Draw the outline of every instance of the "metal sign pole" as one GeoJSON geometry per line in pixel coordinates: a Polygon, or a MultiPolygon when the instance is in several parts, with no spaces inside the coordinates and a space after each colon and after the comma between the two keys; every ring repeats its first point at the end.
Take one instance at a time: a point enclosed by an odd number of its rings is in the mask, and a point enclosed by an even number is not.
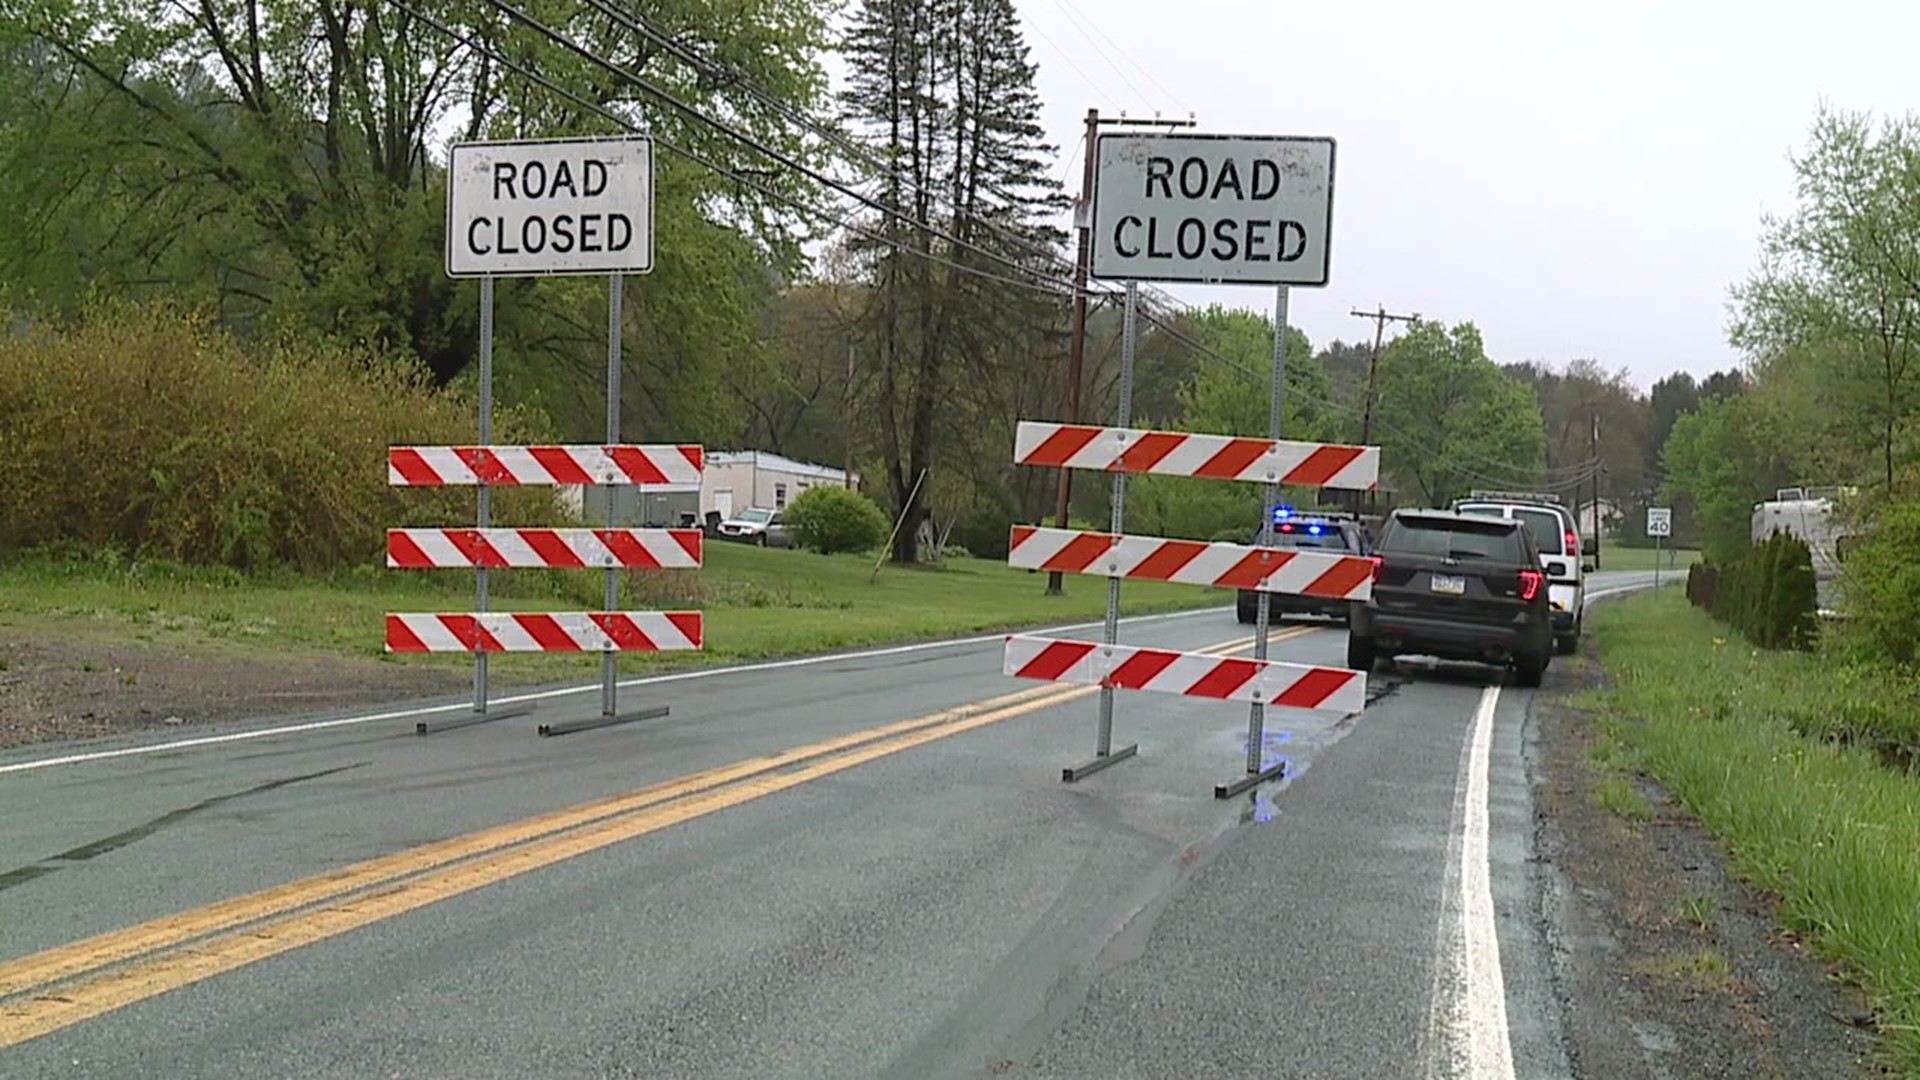
{"type": "MultiPolygon", "coordinates": [[[[478,435],[480,446],[490,446],[492,441],[494,324],[494,277],[486,274],[480,280],[480,374],[478,435]]],[[[474,712],[485,714],[488,702],[488,653],[476,649],[474,657],[474,712]]],[[[483,565],[476,568],[476,612],[484,614],[489,610],[488,571],[483,565]]],[[[478,486],[477,505],[477,526],[484,531],[490,524],[490,485],[483,483],[478,486]]]]}
{"type": "MultiPolygon", "coordinates": [[[[616,273],[609,275],[609,325],[606,438],[608,446],[619,445],[620,425],[623,306],[623,277],[616,273]]],[[[602,671],[602,716],[610,718],[617,714],[617,652],[603,652],[602,671]]],[[[605,575],[605,610],[610,613],[618,610],[618,569],[609,565],[605,575]]],[[[617,527],[617,499],[619,487],[610,482],[606,489],[606,525],[609,530],[617,527]]]]}
{"type": "MultiPolygon", "coordinates": [[[[1289,315],[1289,286],[1276,285],[1274,316],[1273,368],[1270,388],[1269,437],[1277,441],[1282,437],[1286,358],[1286,343],[1289,315]]],[[[1257,700],[1250,707],[1247,735],[1245,777],[1235,783],[1216,786],[1215,793],[1218,798],[1230,797],[1265,781],[1284,775],[1286,762],[1276,763],[1270,770],[1263,767],[1265,704],[1257,700]]],[[[1272,595],[1264,590],[1257,595],[1254,646],[1254,660],[1260,664],[1268,660],[1272,595]]],[[[1263,520],[1256,544],[1264,549],[1275,546],[1274,512],[1280,501],[1280,485],[1276,479],[1266,484],[1263,520]]]]}
{"type": "Polygon", "coordinates": [[[1654,561],[1655,581],[1655,586],[1657,590],[1661,583],[1661,563],[1663,542],[1662,533],[1656,532],[1655,536],[1656,544],[1656,557],[1654,561]]]}
{"type": "MultiPolygon", "coordinates": [[[[1095,759],[1078,767],[1063,769],[1063,780],[1072,782],[1137,753],[1138,744],[1130,744],[1116,752],[1111,746],[1114,694],[1113,686],[1103,684],[1100,689],[1095,759]]],[[[1137,338],[1138,284],[1128,280],[1125,290],[1121,373],[1116,427],[1125,428],[1130,420],[1137,338]]],[[[1120,586],[1119,577],[1109,577],[1103,642],[1108,646],[1117,644],[1120,586]]],[[[1111,531],[1114,536],[1123,535],[1127,472],[1116,469],[1113,481],[1111,531]]]]}

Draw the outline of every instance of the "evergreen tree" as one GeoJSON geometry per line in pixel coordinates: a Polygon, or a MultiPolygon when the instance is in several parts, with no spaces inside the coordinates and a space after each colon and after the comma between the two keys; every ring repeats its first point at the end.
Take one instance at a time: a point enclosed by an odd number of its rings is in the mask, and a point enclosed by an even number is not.
{"type": "Polygon", "coordinates": [[[880,358],[879,397],[881,450],[895,505],[903,520],[892,554],[896,561],[917,561],[946,403],[1001,371],[1034,325],[1057,327],[1063,308],[1058,299],[1002,279],[1022,276],[1008,261],[1051,275],[1064,235],[1046,219],[1065,204],[1052,185],[1032,65],[1011,0],[862,0],[845,47],[852,75],[845,100],[848,119],[882,147],[879,200],[903,217],[879,223],[884,242],[863,245],[873,286],[880,358]]]}

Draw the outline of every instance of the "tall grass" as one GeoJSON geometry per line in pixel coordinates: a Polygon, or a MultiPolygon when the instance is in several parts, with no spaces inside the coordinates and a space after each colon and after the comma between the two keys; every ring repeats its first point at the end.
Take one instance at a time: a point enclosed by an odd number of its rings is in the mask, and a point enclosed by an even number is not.
{"type": "MultiPolygon", "coordinates": [[[[0,341],[0,445],[7,453],[8,478],[0,487],[0,552],[37,548],[104,550],[248,570],[274,567],[325,570],[382,561],[386,527],[463,524],[472,519],[473,490],[388,488],[384,458],[389,444],[472,442],[476,431],[475,407],[459,395],[434,391],[418,369],[401,360],[288,337],[245,347],[199,315],[156,305],[97,307],[74,326],[39,326],[0,341]]],[[[495,514],[505,524],[551,519],[550,492],[496,491],[495,514]]],[[[536,437],[544,427],[537,416],[503,409],[496,422],[500,441],[536,437]]]]}
{"type": "Polygon", "coordinates": [[[1920,1076],[1920,775],[1884,765],[1879,749],[1826,738],[1836,728],[1868,721],[1883,726],[1897,713],[1912,725],[1912,699],[1875,703],[1893,684],[1861,669],[1836,669],[1815,657],[1757,651],[1672,594],[1611,604],[1590,616],[1602,658],[1616,685],[1600,696],[1616,735],[1632,747],[1638,760],[1728,845],[1738,872],[1780,898],[1782,919],[1810,935],[1819,952],[1847,963],[1874,1000],[1889,1057],[1904,1075],[1920,1076]]]}

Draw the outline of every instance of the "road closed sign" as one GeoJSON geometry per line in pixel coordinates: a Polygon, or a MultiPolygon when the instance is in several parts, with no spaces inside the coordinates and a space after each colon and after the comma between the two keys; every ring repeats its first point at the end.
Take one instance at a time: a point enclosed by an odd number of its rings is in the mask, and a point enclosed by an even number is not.
{"type": "Polygon", "coordinates": [[[1099,135],[1092,215],[1092,276],[1098,279],[1219,284],[1324,285],[1328,282],[1335,146],[1331,138],[1188,134],[1115,133],[1099,135]]]}
{"type": "Polygon", "coordinates": [[[650,273],[653,262],[653,146],[649,136],[475,142],[455,144],[450,155],[446,263],[451,277],[650,273]]]}

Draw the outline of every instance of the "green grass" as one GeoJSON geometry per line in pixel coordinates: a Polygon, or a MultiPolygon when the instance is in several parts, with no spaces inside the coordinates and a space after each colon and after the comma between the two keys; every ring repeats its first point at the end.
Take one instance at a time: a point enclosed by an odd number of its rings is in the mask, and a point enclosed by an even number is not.
{"type": "Polygon", "coordinates": [[[1920,774],[1888,768],[1875,748],[1805,733],[1809,718],[1832,711],[1862,692],[1862,676],[1819,655],[1762,653],[1747,646],[1675,593],[1634,598],[1594,610],[1592,628],[1615,687],[1598,695],[1611,729],[1645,768],[1725,842],[1737,873],[1780,898],[1781,919],[1810,938],[1820,953],[1844,963],[1873,999],[1888,1055],[1904,1075],[1920,1075],[1920,774]]]}
{"type": "MultiPolygon", "coordinates": [[[[702,570],[629,573],[622,578],[621,607],[634,610],[695,609],[706,612],[703,652],[622,655],[623,672],[719,663],[1100,618],[1105,612],[1106,580],[1068,575],[1063,597],[1045,596],[1046,577],[982,560],[952,559],[935,567],[883,567],[875,579],[873,558],[709,543],[702,570]]],[[[227,571],[101,559],[82,561],[39,558],[0,566],[0,619],[24,625],[35,635],[70,634],[96,639],[139,639],[208,647],[310,649],[378,656],[402,664],[468,666],[465,654],[391,656],[383,651],[383,615],[390,611],[472,611],[474,600],[471,571],[404,571],[371,568],[325,581],[288,575],[253,579],[227,571]]],[[[506,570],[490,573],[491,607],[496,610],[598,610],[603,602],[604,575],[597,571],[506,570]]],[[[1231,603],[1231,592],[1154,582],[1125,582],[1122,589],[1123,616],[1231,603]]],[[[599,655],[495,655],[489,667],[505,679],[569,678],[600,664],[599,655]]]]}
{"type": "Polygon", "coordinates": [[[1600,806],[1630,821],[1643,822],[1650,820],[1654,817],[1653,807],[1645,797],[1634,785],[1630,777],[1618,772],[1611,772],[1600,781],[1595,797],[1600,806]]]}
{"type": "MultiPolygon", "coordinates": [[[[1652,571],[1656,564],[1656,551],[1652,548],[1630,548],[1603,541],[1600,556],[1599,569],[1605,571],[1652,571]]],[[[1670,569],[1683,574],[1688,566],[1699,560],[1700,552],[1686,549],[1663,549],[1658,552],[1658,565],[1663,571],[1670,569]]]]}
{"type": "Polygon", "coordinates": [[[1699,931],[1708,932],[1713,929],[1718,909],[1717,899],[1712,893],[1697,888],[1691,889],[1676,907],[1677,920],[1691,924],[1699,931]]]}
{"type": "Polygon", "coordinates": [[[1660,957],[1635,961],[1632,966],[1635,971],[1661,980],[1686,984],[1707,991],[1728,990],[1733,984],[1731,968],[1725,953],[1716,948],[1704,947],[1696,950],[1667,954],[1660,957]]]}

